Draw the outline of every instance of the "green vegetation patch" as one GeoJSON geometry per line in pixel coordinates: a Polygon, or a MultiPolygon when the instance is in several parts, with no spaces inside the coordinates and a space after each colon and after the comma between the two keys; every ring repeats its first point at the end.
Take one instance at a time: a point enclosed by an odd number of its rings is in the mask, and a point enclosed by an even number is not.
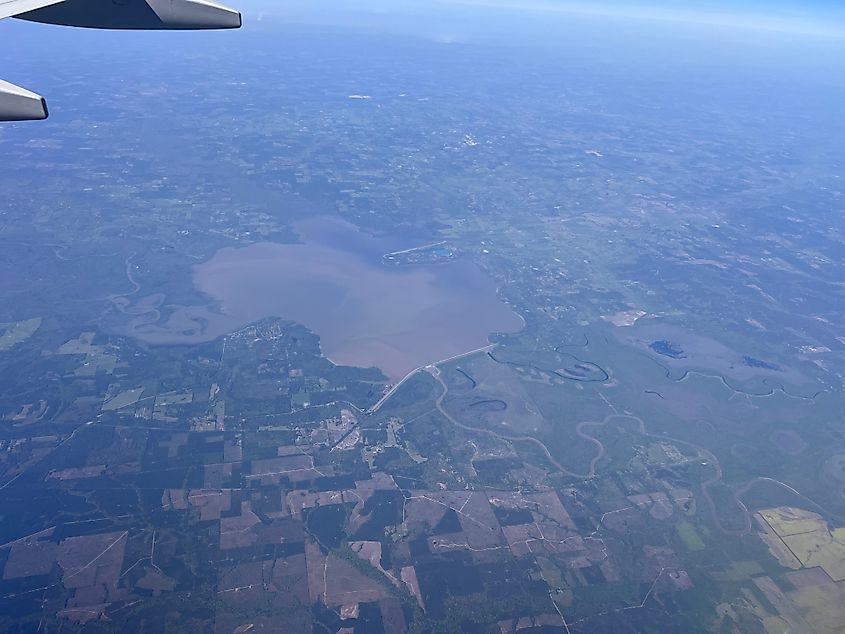
{"type": "Polygon", "coordinates": [[[291,401],[294,406],[298,408],[307,408],[310,404],[311,399],[311,395],[305,392],[302,392],[295,394],[291,397],[291,401]]]}
{"type": "Polygon", "coordinates": [[[5,351],[22,342],[31,337],[40,326],[42,321],[40,317],[11,323],[0,323],[0,351],[5,351]]]}
{"type": "Polygon", "coordinates": [[[727,582],[738,582],[759,575],[764,574],[764,570],[758,562],[750,560],[740,561],[732,562],[724,571],[713,573],[713,577],[718,581],[727,582]]]}
{"type": "Polygon", "coordinates": [[[688,522],[682,522],[677,525],[676,529],[679,536],[689,550],[694,551],[704,550],[705,544],[701,538],[693,525],[688,522]]]}
{"type": "Polygon", "coordinates": [[[183,392],[172,392],[160,394],[156,397],[155,406],[160,406],[181,405],[190,404],[193,400],[193,390],[188,390],[183,392]]]}
{"type": "Polygon", "coordinates": [[[144,391],[144,387],[134,388],[135,389],[126,390],[106,400],[102,406],[103,411],[116,411],[128,407],[137,403],[144,391]]]}

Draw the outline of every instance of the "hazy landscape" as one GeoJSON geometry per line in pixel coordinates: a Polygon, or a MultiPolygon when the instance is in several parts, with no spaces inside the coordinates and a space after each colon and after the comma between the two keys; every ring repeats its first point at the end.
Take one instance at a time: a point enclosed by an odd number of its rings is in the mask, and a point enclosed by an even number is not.
{"type": "Polygon", "coordinates": [[[0,52],[15,56],[15,83],[38,86],[51,96],[50,120],[0,127],[0,630],[12,632],[545,633],[841,633],[845,615],[845,125],[845,44],[836,7],[822,5],[694,3],[672,6],[471,3],[245,3],[245,28],[227,33],[113,33],[0,22],[0,52]]]}

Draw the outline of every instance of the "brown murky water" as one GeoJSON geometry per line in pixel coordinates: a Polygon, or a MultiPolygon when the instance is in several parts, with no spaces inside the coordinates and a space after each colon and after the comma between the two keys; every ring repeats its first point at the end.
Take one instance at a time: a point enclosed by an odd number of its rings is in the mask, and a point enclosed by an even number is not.
{"type": "Polygon", "coordinates": [[[180,307],[162,323],[151,323],[149,313],[137,317],[130,327],[133,336],[152,343],[187,343],[207,341],[269,316],[297,321],[320,335],[323,352],[337,364],[380,367],[389,377],[397,380],[416,367],[484,346],[492,332],[515,332],[522,327],[522,319],[497,297],[494,282],[475,265],[465,260],[409,267],[392,267],[381,264],[381,254],[392,249],[386,241],[368,237],[351,225],[336,219],[320,218],[297,225],[303,244],[260,243],[241,248],[223,248],[207,261],[193,267],[194,286],[214,300],[210,305],[180,307]]]}

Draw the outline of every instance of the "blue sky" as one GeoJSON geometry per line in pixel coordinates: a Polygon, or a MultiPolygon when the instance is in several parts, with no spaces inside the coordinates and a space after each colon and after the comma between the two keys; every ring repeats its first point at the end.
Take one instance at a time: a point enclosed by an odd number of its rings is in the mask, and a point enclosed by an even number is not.
{"type": "Polygon", "coordinates": [[[791,0],[346,0],[342,3],[335,0],[228,0],[239,6],[247,15],[280,15],[293,19],[321,15],[328,20],[340,22],[346,17],[355,14],[433,16],[451,12],[477,11],[479,15],[495,11],[518,12],[523,14],[574,15],[695,25],[746,28],[767,31],[824,36],[845,37],[845,0],[806,0],[802,3],[791,0]]]}

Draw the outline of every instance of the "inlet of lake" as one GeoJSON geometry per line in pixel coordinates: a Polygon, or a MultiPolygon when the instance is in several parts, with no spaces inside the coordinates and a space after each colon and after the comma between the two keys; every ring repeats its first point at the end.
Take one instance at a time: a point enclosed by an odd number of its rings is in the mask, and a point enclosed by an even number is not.
{"type": "Polygon", "coordinates": [[[143,300],[124,313],[136,315],[129,325],[130,335],[153,344],[187,344],[209,341],[269,316],[299,322],[320,336],[323,353],[337,364],[379,368],[390,378],[397,381],[412,369],[488,345],[490,333],[518,331],[524,325],[520,317],[498,298],[494,281],[470,260],[461,258],[445,262],[405,266],[385,265],[381,255],[406,246],[402,241],[370,236],[336,217],[319,217],[295,224],[301,243],[285,244],[265,242],[221,249],[210,259],[193,267],[193,285],[210,299],[207,306],[181,306],[161,320],[158,308],[160,301],[153,299],[144,307],[143,300]]]}

